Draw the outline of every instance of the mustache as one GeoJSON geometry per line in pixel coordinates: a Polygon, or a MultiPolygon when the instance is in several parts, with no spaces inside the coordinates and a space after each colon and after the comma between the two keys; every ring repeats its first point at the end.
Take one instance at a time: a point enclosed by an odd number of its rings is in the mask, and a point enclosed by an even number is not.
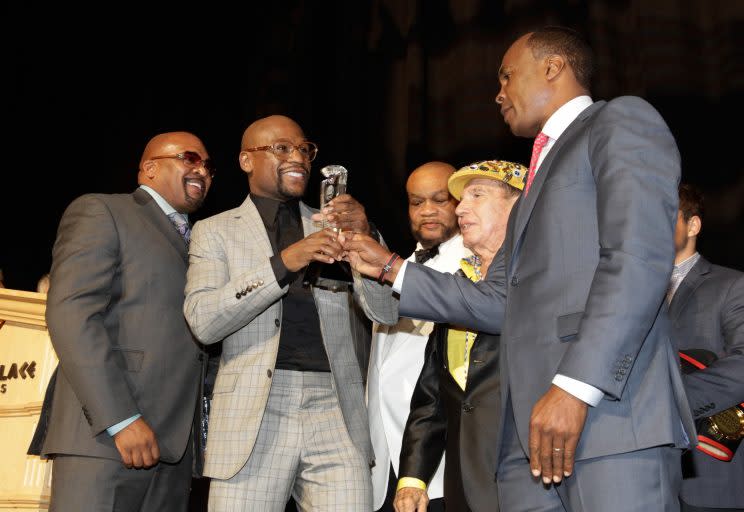
{"type": "Polygon", "coordinates": [[[294,172],[301,171],[307,175],[309,175],[310,171],[309,165],[298,163],[293,163],[288,165],[279,167],[279,173],[282,174],[289,172],[294,172]]]}

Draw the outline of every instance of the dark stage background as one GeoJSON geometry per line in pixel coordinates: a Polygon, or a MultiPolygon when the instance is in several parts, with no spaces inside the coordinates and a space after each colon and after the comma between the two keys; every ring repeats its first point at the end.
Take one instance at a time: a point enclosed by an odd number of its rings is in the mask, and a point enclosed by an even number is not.
{"type": "MultiPolygon", "coordinates": [[[[710,201],[700,249],[714,262],[744,269],[742,139],[725,125],[741,126],[744,95],[744,3],[740,0],[493,1],[483,0],[282,0],[223,13],[201,5],[191,9],[180,3],[165,14],[127,4],[110,4],[115,13],[75,12],[76,7],[3,6],[5,24],[19,35],[4,35],[5,128],[0,223],[0,263],[8,288],[33,290],[39,277],[49,269],[57,222],[71,199],[85,192],[129,192],[136,187],[137,164],[146,140],[160,131],[186,129],[201,136],[218,165],[218,175],[199,218],[237,206],[247,193],[247,179],[236,164],[242,130],[255,119],[276,112],[294,117],[321,149],[313,169],[332,163],[344,164],[350,170],[350,191],[362,201],[392,247],[405,255],[414,246],[407,227],[404,183],[410,169],[430,159],[442,159],[458,167],[479,159],[502,158],[528,163],[532,141],[514,138],[507,130],[493,100],[498,90],[497,72],[502,54],[516,33],[545,24],[565,24],[583,31],[596,50],[598,67],[593,96],[601,100],[628,93],[644,96],[661,111],[677,139],[683,159],[683,179],[703,187],[710,201]]],[[[318,175],[311,181],[307,201],[317,206],[318,175]]]]}

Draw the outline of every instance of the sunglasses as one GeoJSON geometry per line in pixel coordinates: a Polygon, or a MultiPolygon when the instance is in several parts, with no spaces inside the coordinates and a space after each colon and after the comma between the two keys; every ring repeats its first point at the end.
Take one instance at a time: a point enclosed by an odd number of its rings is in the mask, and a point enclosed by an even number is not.
{"type": "Polygon", "coordinates": [[[186,151],[173,155],[167,155],[150,157],[151,160],[164,159],[176,159],[180,160],[189,168],[196,169],[194,168],[202,167],[206,170],[210,177],[213,178],[216,172],[216,168],[213,162],[210,158],[204,159],[197,153],[193,151],[186,151]]]}

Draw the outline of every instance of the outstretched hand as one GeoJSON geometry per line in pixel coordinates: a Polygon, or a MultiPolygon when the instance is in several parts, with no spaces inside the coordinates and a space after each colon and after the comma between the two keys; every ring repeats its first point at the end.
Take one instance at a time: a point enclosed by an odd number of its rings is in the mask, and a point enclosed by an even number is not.
{"type": "MultiPolygon", "coordinates": [[[[345,260],[349,262],[353,269],[365,275],[373,278],[377,278],[381,272],[382,268],[388,263],[393,253],[384,247],[371,237],[367,235],[357,234],[343,233],[338,237],[345,250],[345,260]]],[[[390,272],[385,276],[390,282],[394,282],[394,275],[390,280],[390,272]]]]}

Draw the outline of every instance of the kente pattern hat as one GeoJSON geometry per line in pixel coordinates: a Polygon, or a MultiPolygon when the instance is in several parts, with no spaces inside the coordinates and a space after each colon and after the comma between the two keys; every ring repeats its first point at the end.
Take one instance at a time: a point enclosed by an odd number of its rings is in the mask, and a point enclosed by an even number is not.
{"type": "Polygon", "coordinates": [[[448,181],[448,188],[453,197],[460,201],[463,188],[471,179],[480,178],[496,180],[503,182],[521,191],[524,187],[528,169],[522,165],[507,161],[497,160],[487,160],[473,163],[467,166],[461,168],[451,175],[448,181]]]}

